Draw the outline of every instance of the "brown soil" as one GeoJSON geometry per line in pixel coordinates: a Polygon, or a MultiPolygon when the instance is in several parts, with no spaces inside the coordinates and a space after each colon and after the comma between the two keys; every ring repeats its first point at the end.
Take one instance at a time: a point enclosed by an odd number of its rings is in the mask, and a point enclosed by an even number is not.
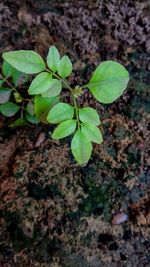
{"type": "Polygon", "coordinates": [[[98,267],[150,267],[150,170],[149,149],[150,135],[149,130],[150,92],[149,88],[150,80],[150,41],[149,37],[150,23],[150,6],[148,2],[131,0],[123,1],[118,0],[86,1],[50,1],[46,0],[32,1],[5,0],[0,3],[0,52],[18,49],[33,49],[45,56],[50,45],[55,44],[62,53],[67,53],[74,63],[75,74],[70,79],[73,85],[77,83],[85,83],[94,69],[101,61],[109,59],[117,60],[125,65],[130,72],[131,80],[127,90],[121,98],[111,105],[98,105],[88,92],[80,98],[80,105],[88,104],[97,108],[102,120],[102,129],[104,136],[104,142],[101,146],[96,145],[91,159],[86,167],[78,166],[71,155],[69,146],[71,138],[58,142],[52,140],[49,135],[53,128],[44,125],[15,128],[7,127],[9,121],[0,115],[0,142],[1,210],[0,223],[1,241],[0,267],[98,267]]]}

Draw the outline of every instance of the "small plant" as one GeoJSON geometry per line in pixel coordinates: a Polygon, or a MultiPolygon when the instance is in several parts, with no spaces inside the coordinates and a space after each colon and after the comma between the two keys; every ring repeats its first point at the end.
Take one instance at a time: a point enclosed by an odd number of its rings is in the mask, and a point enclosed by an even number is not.
{"type": "Polygon", "coordinates": [[[49,50],[46,64],[39,54],[33,51],[26,51],[24,50],[7,52],[2,54],[4,61],[2,68],[2,75],[0,75],[0,112],[5,116],[10,117],[20,112],[20,117],[10,126],[20,126],[24,125],[28,122],[37,124],[41,121],[43,123],[58,124],[52,135],[52,139],[59,139],[64,138],[72,134],[73,136],[71,143],[71,151],[77,162],[82,165],[86,165],[91,156],[92,148],[92,142],[100,144],[104,141],[99,126],[101,124],[99,116],[96,110],[90,107],[84,107],[82,108],[78,106],[78,97],[84,93],[84,88],[89,89],[92,95],[100,102],[106,104],[111,103],[121,96],[123,92],[126,88],[129,80],[129,75],[127,70],[119,63],[112,61],[105,61],[98,66],[94,72],[89,82],[84,86],[76,85],[73,89],[70,85],[67,79],[72,74],[72,64],[68,56],[66,55],[61,58],[59,52],[55,46],[51,46],[49,50]],[[29,74],[36,75],[32,81],[28,89],[28,94],[33,97],[30,99],[23,97],[17,88],[29,81],[29,74]],[[70,104],[62,102],[63,95],[61,95],[62,89],[69,92],[70,100],[70,104]],[[10,79],[12,79],[12,83],[10,83],[10,79]]]}

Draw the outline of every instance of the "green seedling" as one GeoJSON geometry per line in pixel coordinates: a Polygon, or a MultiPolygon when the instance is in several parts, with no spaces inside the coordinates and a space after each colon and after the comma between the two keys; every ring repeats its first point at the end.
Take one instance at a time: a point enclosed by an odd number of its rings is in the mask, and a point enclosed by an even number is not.
{"type": "Polygon", "coordinates": [[[88,89],[98,102],[105,104],[110,104],[122,95],[127,86],[129,79],[128,71],[120,64],[111,60],[102,62],[95,70],[89,82],[84,85],[77,85],[72,88],[67,78],[71,75],[73,69],[71,61],[66,55],[61,58],[59,52],[55,46],[51,46],[48,52],[47,61],[45,62],[39,54],[33,51],[26,51],[24,50],[7,52],[2,55],[4,62],[2,66],[2,75],[0,75],[0,112],[5,116],[11,117],[17,113],[22,115],[11,125],[16,126],[23,125],[28,122],[36,124],[40,122],[44,123],[57,124],[57,126],[52,134],[52,138],[57,139],[62,139],[72,134],[71,147],[72,153],[78,163],[85,166],[91,157],[92,149],[92,142],[99,144],[103,143],[103,137],[99,126],[101,123],[99,115],[96,110],[90,107],[80,107],[78,103],[78,99],[85,89],[88,89]],[[26,82],[29,82],[29,74],[35,75],[28,88],[28,94],[32,97],[25,99],[18,90],[23,83],[27,88],[26,82]],[[68,90],[70,97],[70,103],[63,103],[62,100],[63,96],[62,91],[65,91],[68,90]],[[10,83],[10,79],[12,79],[12,83],[10,83]]]}

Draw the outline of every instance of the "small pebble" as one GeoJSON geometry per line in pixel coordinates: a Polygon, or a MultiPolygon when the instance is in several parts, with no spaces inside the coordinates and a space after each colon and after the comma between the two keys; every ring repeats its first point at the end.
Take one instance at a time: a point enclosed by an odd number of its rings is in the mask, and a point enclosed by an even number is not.
{"type": "Polygon", "coordinates": [[[125,213],[121,212],[119,213],[114,215],[112,220],[112,224],[118,224],[116,225],[121,224],[125,222],[128,221],[128,215],[125,213]]]}
{"type": "Polygon", "coordinates": [[[41,132],[38,136],[38,137],[35,143],[35,147],[38,147],[45,141],[46,137],[45,133],[41,132]]]}

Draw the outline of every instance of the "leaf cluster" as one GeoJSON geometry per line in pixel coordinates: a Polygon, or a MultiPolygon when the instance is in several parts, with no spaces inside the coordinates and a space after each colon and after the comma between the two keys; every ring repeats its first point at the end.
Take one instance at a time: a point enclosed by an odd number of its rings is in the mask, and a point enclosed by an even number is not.
{"type": "Polygon", "coordinates": [[[80,107],[78,104],[78,97],[84,93],[84,89],[87,88],[91,93],[100,103],[107,104],[111,103],[121,96],[127,86],[129,79],[128,71],[120,64],[111,60],[102,62],[95,70],[89,82],[84,86],[77,85],[73,88],[71,87],[67,78],[71,75],[73,67],[72,62],[66,54],[62,58],[56,46],[51,46],[48,52],[46,63],[38,53],[30,50],[29,51],[23,50],[6,52],[2,54],[4,61],[2,68],[2,73],[0,81],[0,112],[5,116],[10,117],[20,112],[20,117],[14,122],[12,126],[21,126],[28,122],[36,124],[40,122],[45,123],[58,124],[52,134],[52,139],[61,139],[73,135],[71,142],[71,150],[77,162],[82,165],[86,165],[91,156],[92,150],[92,143],[102,144],[103,140],[102,134],[99,127],[101,123],[99,116],[96,110],[90,107],[80,107]],[[62,103],[61,98],[62,91],[67,90],[69,91],[70,99],[70,103],[62,103]],[[24,83],[28,91],[29,99],[24,98],[20,92],[24,83]],[[34,76],[30,83],[29,74],[34,76]]]}

